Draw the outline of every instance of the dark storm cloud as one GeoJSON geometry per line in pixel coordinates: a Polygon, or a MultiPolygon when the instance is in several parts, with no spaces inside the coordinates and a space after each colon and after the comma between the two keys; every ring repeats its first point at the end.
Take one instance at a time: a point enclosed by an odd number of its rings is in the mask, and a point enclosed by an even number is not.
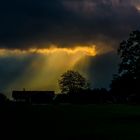
{"type": "Polygon", "coordinates": [[[108,39],[107,41],[115,40],[119,40],[126,36],[130,31],[136,28],[138,28],[140,21],[140,14],[138,10],[134,7],[138,4],[137,1],[125,0],[99,0],[101,1],[93,0],[84,0],[80,1],[70,1],[65,2],[65,4],[69,10],[70,10],[76,13],[76,15],[80,17],[81,21],[79,19],[77,24],[80,32],[84,34],[87,40],[90,41],[94,39],[96,40],[97,39],[102,41],[102,38],[106,37],[108,39]]]}
{"type": "Polygon", "coordinates": [[[140,20],[140,14],[136,7],[139,3],[139,0],[93,0],[47,0],[12,0],[4,0],[0,2],[0,47],[15,47],[22,48],[27,47],[33,45],[47,43],[52,43],[62,45],[66,45],[78,43],[96,43],[96,41],[100,41],[111,42],[112,40],[119,41],[129,33],[133,29],[139,28],[140,20]]]}
{"type": "Polygon", "coordinates": [[[0,38],[1,46],[5,46],[12,47],[17,46],[15,47],[27,45],[34,43],[43,41],[48,38],[49,40],[49,29],[54,27],[52,26],[57,25],[56,21],[57,22],[58,20],[58,25],[60,21],[63,16],[63,12],[60,10],[62,9],[61,4],[58,0],[53,1],[47,0],[29,0],[31,1],[25,0],[19,0],[21,1],[16,0],[10,1],[12,0],[5,0],[0,2],[0,17],[1,21],[0,26],[0,38]]]}

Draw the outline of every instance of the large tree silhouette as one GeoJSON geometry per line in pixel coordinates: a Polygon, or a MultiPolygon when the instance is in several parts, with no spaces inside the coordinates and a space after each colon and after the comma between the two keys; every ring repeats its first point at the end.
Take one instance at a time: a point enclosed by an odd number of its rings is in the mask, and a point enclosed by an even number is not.
{"type": "Polygon", "coordinates": [[[62,93],[77,93],[83,90],[85,90],[89,89],[89,85],[87,81],[79,72],[70,70],[61,75],[61,77],[59,81],[59,85],[62,93]]]}
{"type": "Polygon", "coordinates": [[[119,65],[119,69],[118,73],[114,78],[111,85],[111,89],[117,92],[120,91],[126,94],[135,94],[139,92],[140,80],[140,31],[133,31],[130,35],[128,39],[129,40],[122,41],[118,50],[118,54],[121,59],[121,61],[119,65]]]}
{"type": "Polygon", "coordinates": [[[129,39],[127,41],[123,41],[120,45],[120,48],[118,49],[118,53],[122,61],[121,62],[119,66],[119,73],[121,76],[126,74],[132,76],[133,79],[139,79],[140,77],[140,31],[133,31],[130,35],[129,39]]]}

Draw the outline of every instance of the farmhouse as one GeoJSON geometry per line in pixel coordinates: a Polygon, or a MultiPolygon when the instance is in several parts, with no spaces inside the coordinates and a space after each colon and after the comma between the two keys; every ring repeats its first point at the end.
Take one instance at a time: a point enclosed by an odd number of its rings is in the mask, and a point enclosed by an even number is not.
{"type": "Polygon", "coordinates": [[[14,101],[19,102],[25,102],[33,104],[43,104],[50,103],[52,102],[55,95],[55,92],[53,91],[25,91],[27,90],[19,91],[15,91],[15,89],[12,93],[12,99],[13,97],[14,101]]]}

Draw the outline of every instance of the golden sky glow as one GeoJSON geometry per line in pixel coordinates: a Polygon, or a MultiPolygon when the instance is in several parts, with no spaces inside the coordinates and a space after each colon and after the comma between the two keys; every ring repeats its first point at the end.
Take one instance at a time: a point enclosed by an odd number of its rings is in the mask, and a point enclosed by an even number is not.
{"type": "Polygon", "coordinates": [[[52,53],[56,53],[63,52],[69,54],[73,54],[80,53],[90,56],[95,56],[97,52],[96,51],[95,46],[90,46],[92,47],[88,46],[86,46],[80,47],[82,46],[77,46],[73,48],[62,48],[52,47],[48,49],[30,49],[29,52],[34,53],[48,54],[52,53]]]}
{"type": "Polygon", "coordinates": [[[17,59],[21,57],[23,59],[19,59],[23,64],[24,60],[31,59],[29,64],[25,67],[23,72],[20,77],[16,78],[15,81],[12,82],[7,89],[8,89],[8,91],[15,89],[16,90],[21,90],[24,88],[28,90],[53,90],[57,92],[59,92],[58,80],[62,74],[68,70],[75,70],[79,71],[82,75],[88,79],[89,75],[88,71],[89,65],[90,67],[91,57],[96,57],[96,55],[99,55],[113,50],[105,47],[102,49],[97,48],[95,45],[88,46],[75,46],[70,48],[58,47],[54,45],[51,46],[47,48],[39,48],[33,47],[30,49],[21,50],[19,49],[0,49],[0,57],[14,57],[17,59]]]}
{"type": "Polygon", "coordinates": [[[44,54],[44,55],[57,53],[61,53],[74,54],[78,54],[78,53],[89,56],[94,56],[97,54],[96,50],[95,45],[89,46],[77,46],[70,48],[57,48],[59,47],[52,45],[54,46],[50,46],[49,48],[32,48],[24,50],[16,49],[0,49],[0,56],[14,55],[29,54],[44,54]]]}
{"type": "Polygon", "coordinates": [[[68,70],[76,70],[82,73],[82,75],[83,75],[88,78],[88,68],[90,61],[89,57],[95,57],[97,53],[95,45],[90,45],[92,46],[77,46],[70,48],[57,48],[56,46],[52,46],[48,48],[38,49],[37,50],[34,46],[32,49],[25,50],[21,50],[17,49],[13,50],[4,49],[0,49],[0,55],[1,57],[14,56],[18,57],[23,56],[25,57],[31,54],[40,54],[35,56],[22,75],[12,83],[10,84],[8,89],[12,89],[11,88],[19,90],[25,88],[29,90],[54,90],[58,92],[59,90],[58,84],[58,80],[60,77],[60,75],[68,70]]]}

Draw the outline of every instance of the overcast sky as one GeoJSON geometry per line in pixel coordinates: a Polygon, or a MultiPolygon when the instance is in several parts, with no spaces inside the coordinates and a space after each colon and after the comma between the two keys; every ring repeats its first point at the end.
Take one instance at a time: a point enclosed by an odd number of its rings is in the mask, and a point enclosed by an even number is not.
{"type": "MultiPolygon", "coordinates": [[[[100,54],[95,57],[91,57],[90,63],[86,70],[90,78],[91,83],[92,87],[104,87],[108,88],[111,79],[113,74],[117,72],[118,56],[117,58],[116,52],[120,42],[123,40],[128,38],[130,32],[134,30],[139,29],[140,23],[140,0],[11,0],[0,0],[0,49],[13,50],[17,49],[20,50],[27,50],[35,46],[38,48],[47,48],[53,44],[59,47],[64,48],[71,48],[77,45],[85,46],[90,45],[95,45],[98,50],[103,50],[106,52],[100,54]]],[[[16,87],[16,81],[20,82],[21,77],[26,77],[26,81],[20,83],[22,84],[31,79],[29,72],[27,78],[25,73],[26,69],[35,61],[38,55],[30,55],[19,57],[21,56],[7,55],[6,56],[0,55],[0,90],[4,91],[8,89],[12,89],[16,87]],[[14,87],[9,85],[13,85],[14,82],[14,87]]],[[[42,61],[44,60],[40,60],[39,63],[42,61]]]]}

